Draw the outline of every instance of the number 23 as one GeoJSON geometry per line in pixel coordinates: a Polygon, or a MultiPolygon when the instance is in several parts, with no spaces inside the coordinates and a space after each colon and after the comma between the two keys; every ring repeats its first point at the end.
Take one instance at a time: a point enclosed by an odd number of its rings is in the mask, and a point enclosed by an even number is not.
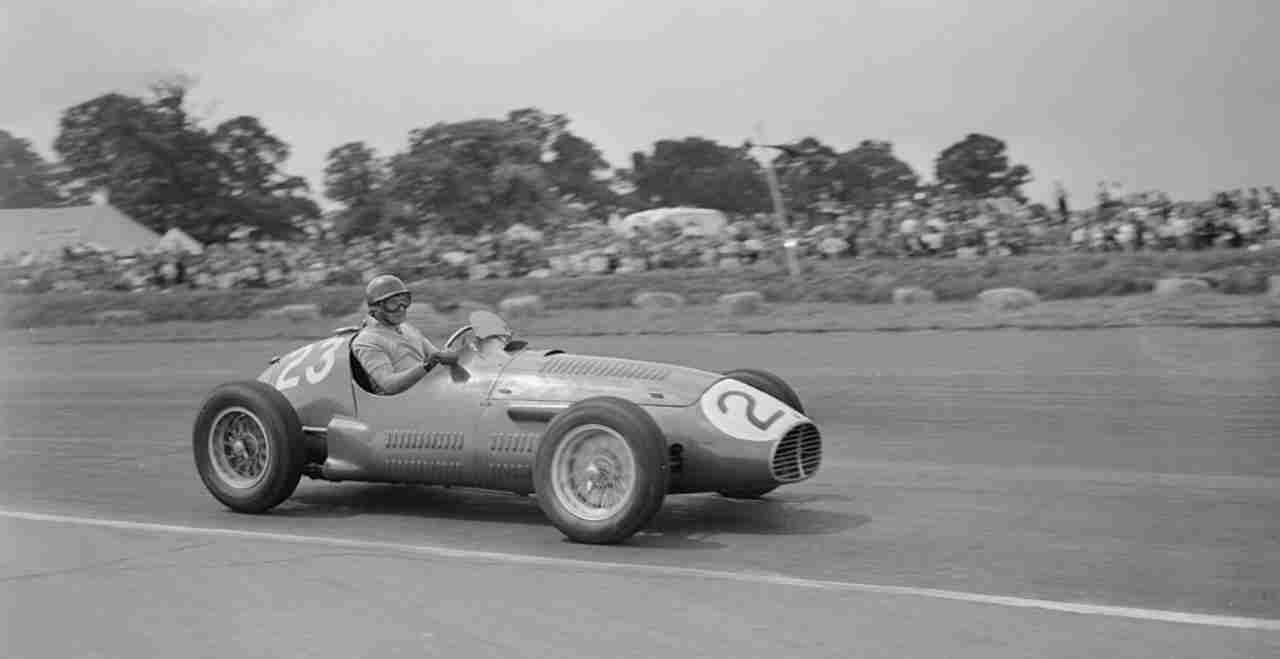
{"type": "Polygon", "coordinates": [[[296,375],[289,376],[290,372],[304,362],[313,349],[320,347],[322,351],[320,361],[308,367],[304,373],[308,383],[317,384],[325,379],[331,371],[335,363],[335,357],[338,346],[344,341],[344,337],[333,337],[321,343],[308,345],[296,351],[286,358],[276,380],[275,385],[277,389],[283,390],[295,387],[300,383],[300,376],[296,375]]]}

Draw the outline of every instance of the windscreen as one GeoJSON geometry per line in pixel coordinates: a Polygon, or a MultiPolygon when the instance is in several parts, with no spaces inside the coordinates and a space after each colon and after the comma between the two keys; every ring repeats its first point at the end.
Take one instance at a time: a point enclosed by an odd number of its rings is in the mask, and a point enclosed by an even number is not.
{"type": "Polygon", "coordinates": [[[477,338],[481,340],[495,336],[510,337],[512,333],[503,319],[492,312],[479,310],[471,313],[469,317],[469,322],[477,338]]]}

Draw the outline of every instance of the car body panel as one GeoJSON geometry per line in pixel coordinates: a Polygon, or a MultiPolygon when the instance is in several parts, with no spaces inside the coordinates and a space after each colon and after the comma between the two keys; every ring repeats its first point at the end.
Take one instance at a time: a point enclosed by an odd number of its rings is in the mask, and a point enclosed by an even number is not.
{"type": "Polygon", "coordinates": [[[545,351],[524,350],[506,366],[492,397],[494,401],[519,401],[572,402],[582,399],[585,389],[593,395],[617,396],[643,405],[660,406],[686,406],[692,404],[700,393],[721,376],[717,374],[690,368],[653,362],[607,357],[577,355],[562,353],[547,355],[545,351]]]}
{"type": "Polygon", "coordinates": [[[334,414],[353,416],[356,412],[354,405],[352,375],[350,365],[350,342],[356,333],[348,331],[305,344],[287,354],[272,359],[270,365],[256,378],[276,388],[291,402],[303,427],[324,427],[334,414]]]}

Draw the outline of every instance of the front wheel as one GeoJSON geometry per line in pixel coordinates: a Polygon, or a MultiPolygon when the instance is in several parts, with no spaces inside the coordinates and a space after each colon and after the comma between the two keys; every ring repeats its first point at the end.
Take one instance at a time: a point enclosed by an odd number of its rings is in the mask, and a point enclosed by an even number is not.
{"type": "Polygon", "coordinates": [[[535,456],[534,481],[539,506],[555,526],[572,541],[593,544],[613,544],[627,539],[645,525],[660,509],[667,491],[669,474],[665,439],[653,418],[636,403],[615,397],[597,397],[583,400],[556,416],[545,433],[535,456]]]}
{"type": "Polygon", "coordinates": [[[291,496],[299,483],[306,460],[301,424],[293,407],[281,393],[269,385],[258,381],[244,381],[221,385],[212,392],[199,412],[194,427],[192,445],[197,470],[206,487],[215,498],[233,510],[244,513],[260,513],[276,506],[291,496]]]}
{"type": "Polygon", "coordinates": [[[725,377],[734,379],[764,392],[778,399],[801,414],[805,414],[805,409],[798,395],[790,385],[780,377],[770,372],[759,369],[738,369],[724,373],[725,377]]]}

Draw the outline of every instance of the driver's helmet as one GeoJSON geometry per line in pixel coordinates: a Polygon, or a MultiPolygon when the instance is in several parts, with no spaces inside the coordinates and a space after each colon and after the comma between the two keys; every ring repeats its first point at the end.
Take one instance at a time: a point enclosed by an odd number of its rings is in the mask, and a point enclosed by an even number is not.
{"type": "Polygon", "coordinates": [[[365,293],[367,305],[371,308],[386,299],[399,294],[410,294],[409,290],[402,280],[393,275],[385,274],[374,277],[367,285],[365,293]]]}

